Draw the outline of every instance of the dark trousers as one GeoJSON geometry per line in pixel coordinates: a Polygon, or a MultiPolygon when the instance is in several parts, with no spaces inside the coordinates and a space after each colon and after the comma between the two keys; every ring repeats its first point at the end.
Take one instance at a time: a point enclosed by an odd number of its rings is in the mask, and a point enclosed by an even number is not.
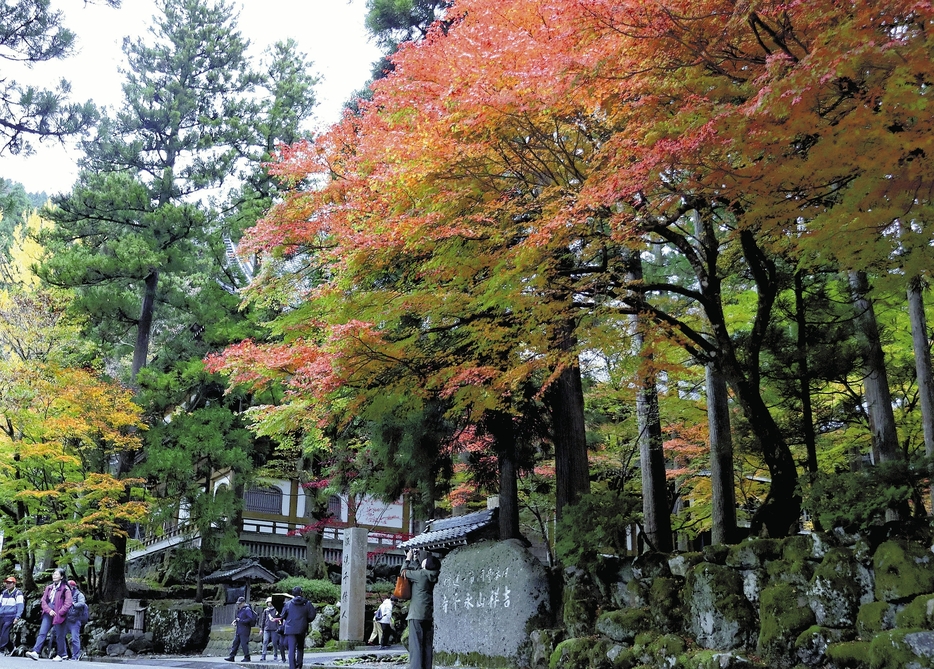
{"type": "Polygon", "coordinates": [[[283,662],[286,662],[287,644],[287,639],[285,634],[280,631],[277,631],[274,636],[273,657],[280,656],[283,662]]]}
{"type": "Polygon", "coordinates": [[[235,658],[238,647],[242,648],[244,658],[250,658],[249,642],[251,627],[249,626],[237,624],[236,628],[236,632],[230,652],[228,656],[231,658],[235,658]]]}
{"type": "Polygon", "coordinates": [[[392,627],[390,623],[377,623],[381,626],[380,643],[381,646],[387,646],[391,645],[393,632],[392,627]]]}
{"type": "Polygon", "coordinates": [[[289,669],[300,669],[303,664],[304,648],[306,635],[302,634],[288,634],[286,636],[288,647],[288,653],[289,669]]]}
{"type": "Polygon", "coordinates": [[[54,629],[57,655],[63,658],[67,655],[66,650],[66,627],[64,622],[53,626],[53,616],[50,614],[43,614],[36,642],[33,648],[33,652],[40,653],[48,635],[54,629]]]}
{"type": "Polygon", "coordinates": [[[10,642],[10,635],[15,617],[14,615],[5,615],[0,618],[0,650],[5,650],[10,642]]]}
{"type": "Polygon", "coordinates": [[[65,624],[71,637],[71,653],[70,655],[72,659],[76,659],[80,657],[81,653],[81,646],[80,635],[82,624],[79,620],[72,620],[70,621],[66,619],[66,623],[65,624]]]}
{"type": "Polygon", "coordinates": [[[409,620],[409,669],[432,669],[433,665],[433,619],[425,620],[409,620]]]}

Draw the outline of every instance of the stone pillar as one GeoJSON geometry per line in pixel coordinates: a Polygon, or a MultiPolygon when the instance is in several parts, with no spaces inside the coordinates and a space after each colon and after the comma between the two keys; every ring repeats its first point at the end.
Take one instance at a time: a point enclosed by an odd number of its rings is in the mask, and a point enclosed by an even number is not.
{"type": "Polygon", "coordinates": [[[341,606],[339,636],[340,642],[364,642],[365,636],[366,556],[367,558],[368,532],[365,528],[354,527],[344,529],[341,587],[341,606]]]}

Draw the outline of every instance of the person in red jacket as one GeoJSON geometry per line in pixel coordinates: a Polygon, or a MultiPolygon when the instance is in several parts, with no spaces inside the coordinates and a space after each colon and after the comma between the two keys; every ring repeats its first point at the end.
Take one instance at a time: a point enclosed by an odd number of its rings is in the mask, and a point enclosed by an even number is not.
{"type": "Polygon", "coordinates": [[[26,656],[34,660],[38,660],[40,651],[50,631],[54,626],[56,639],[57,653],[51,660],[60,662],[66,654],[66,616],[73,603],[71,591],[64,580],[65,573],[63,569],[57,567],[52,574],[52,583],[45,588],[41,601],[42,616],[39,633],[32,651],[27,652],[26,656]]]}

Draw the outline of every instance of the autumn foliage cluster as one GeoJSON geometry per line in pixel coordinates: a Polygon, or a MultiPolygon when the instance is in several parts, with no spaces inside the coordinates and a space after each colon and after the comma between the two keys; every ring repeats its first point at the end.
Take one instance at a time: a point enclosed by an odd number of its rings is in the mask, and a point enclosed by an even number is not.
{"type": "MultiPolygon", "coordinates": [[[[392,454],[401,457],[385,416],[440,410],[449,444],[471,425],[493,436],[491,450],[501,461],[527,466],[552,437],[559,486],[575,462],[561,463],[563,444],[555,435],[562,410],[574,426],[576,390],[555,390],[579,377],[582,360],[632,358],[635,329],[645,343],[620,388],[660,374],[671,380],[708,365],[725,379],[771,485],[755,521],[776,536],[797,522],[803,456],[776,417],[762,374],[778,307],[794,276],[809,281],[828,272],[915,277],[930,265],[931,147],[932,19],[931,3],[902,0],[887,2],[673,0],[459,0],[426,39],[404,44],[394,58],[394,71],[374,85],[373,98],[315,140],[283,148],[272,171],[292,187],[240,247],[263,258],[263,271],[248,292],[248,301],[282,309],[268,341],[244,341],[210,362],[243,385],[284,384],[285,401],[258,409],[254,418],[285,433],[322,431],[335,438],[369,424],[392,454]],[[529,417],[546,405],[550,428],[529,417]]],[[[587,492],[587,476],[564,499],[570,502],[587,492]]],[[[605,364],[594,378],[605,383],[613,367],[605,364]]],[[[690,424],[678,433],[703,441],[690,424]]]]}

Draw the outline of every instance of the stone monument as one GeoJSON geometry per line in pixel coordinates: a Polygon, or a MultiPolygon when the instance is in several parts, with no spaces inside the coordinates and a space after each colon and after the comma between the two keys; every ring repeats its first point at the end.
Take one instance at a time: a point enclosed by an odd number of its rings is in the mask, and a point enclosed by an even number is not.
{"type": "Polygon", "coordinates": [[[364,528],[354,527],[344,529],[341,586],[341,605],[339,629],[339,641],[344,642],[362,642],[365,638],[365,608],[368,531],[364,528]]]}
{"type": "Polygon", "coordinates": [[[544,566],[518,540],[486,541],[456,549],[442,559],[438,583],[434,590],[435,644],[436,659],[445,662],[467,661],[469,656],[482,655],[507,666],[525,666],[531,652],[530,631],[551,626],[552,614],[548,578],[544,566]]]}

